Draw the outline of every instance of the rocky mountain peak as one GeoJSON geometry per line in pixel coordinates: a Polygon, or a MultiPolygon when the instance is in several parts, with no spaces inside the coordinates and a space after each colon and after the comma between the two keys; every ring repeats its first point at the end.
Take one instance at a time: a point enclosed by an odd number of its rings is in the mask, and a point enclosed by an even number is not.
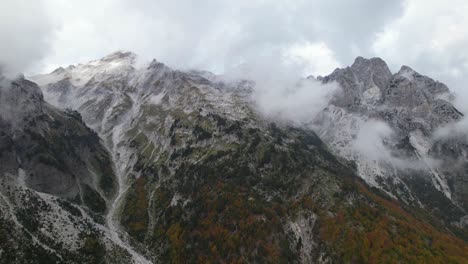
{"type": "Polygon", "coordinates": [[[380,58],[376,58],[366,59],[362,57],[357,57],[355,61],[351,67],[351,69],[358,78],[361,81],[365,83],[365,85],[369,87],[376,86],[381,89],[385,87],[389,79],[391,78],[392,74],[385,61],[380,58]]]}
{"type": "Polygon", "coordinates": [[[432,105],[435,100],[441,98],[442,95],[448,95],[444,96],[449,100],[450,96],[449,88],[444,84],[431,78],[420,74],[404,64],[399,71],[393,76],[386,89],[385,94],[385,101],[390,104],[395,106],[420,107],[423,105],[432,105]]]}
{"type": "Polygon", "coordinates": [[[398,73],[396,74],[401,74],[405,72],[414,73],[416,72],[410,67],[406,65],[402,65],[398,73]]]}
{"type": "Polygon", "coordinates": [[[324,77],[323,82],[337,81],[341,86],[343,91],[331,102],[332,106],[316,119],[322,137],[336,153],[347,159],[356,161],[358,174],[369,183],[396,196],[403,200],[414,202],[443,211],[440,217],[456,219],[466,214],[466,187],[453,187],[457,185],[464,186],[465,179],[460,175],[465,175],[466,158],[465,154],[458,155],[455,162],[446,157],[466,144],[449,139],[434,140],[434,133],[441,128],[459,121],[464,116],[450,103],[453,97],[445,84],[419,73],[404,64],[397,73],[392,74],[384,61],[378,58],[366,59],[358,56],[352,66],[334,71],[331,75],[324,77]],[[391,133],[382,140],[390,154],[380,158],[374,156],[381,150],[368,153],[356,149],[366,144],[363,140],[357,144],[355,139],[369,131],[377,131],[377,123],[368,120],[375,120],[385,123],[391,133]],[[433,202],[437,195],[441,196],[439,206],[433,202]],[[426,182],[426,188],[421,189],[421,182],[426,182]],[[408,168],[417,172],[407,172],[408,168]],[[448,166],[440,164],[452,164],[448,166]]]}
{"type": "Polygon", "coordinates": [[[12,81],[5,78],[0,79],[0,116],[1,118],[14,124],[19,124],[26,118],[33,118],[42,113],[43,102],[43,95],[38,85],[23,78],[18,78],[12,81]]]}
{"type": "Polygon", "coordinates": [[[342,89],[342,93],[333,100],[332,104],[349,108],[358,108],[364,105],[367,106],[373,106],[379,104],[382,99],[382,95],[387,85],[392,77],[392,74],[385,61],[379,58],[374,58],[368,59],[361,57],[357,57],[352,65],[352,66],[342,69],[337,69],[330,75],[320,79],[324,83],[335,81],[339,83],[342,89]]]}
{"type": "Polygon", "coordinates": [[[65,70],[63,67],[60,67],[56,69],[51,73],[58,74],[60,74],[66,71],[65,70]]]}
{"type": "Polygon", "coordinates": [[[362,71],[363,70],[380,71],[384,71],[386,73],[390,73],[391,76],[390,68],[389,70],[388,66],[384,60],[378,57],[369,58],[369,59],[365,58],[361,56],[357,56],[353,64],[351,66],[352,69],[358,72],[362,71]]]}

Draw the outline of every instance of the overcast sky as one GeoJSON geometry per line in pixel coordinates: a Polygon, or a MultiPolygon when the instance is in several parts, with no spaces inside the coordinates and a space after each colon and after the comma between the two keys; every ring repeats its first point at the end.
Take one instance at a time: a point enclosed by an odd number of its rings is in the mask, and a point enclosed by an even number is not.
{"type": "Polygon", "coordinates": [[[31,73],[50,71],[57,67],[95,59],[117,50],[130,50],[147,59],[154,58],[176,68],[200,68],[222,73],[242,63],[256,62],[268,56],[270,62],[295,64],[300,75],[326,75],[335,68],[350,65],[358,54],[367,57],[380,56],[386,61],[395,72],[403,63],[422,73],[444,81],[454,88],[460,89],[468,70],[468,1],[464,0],[326,0],[238,0],[234,1],[212,0],[174,0],[168,1],[142,0],[0,0],[0,64],[7,64],[15,71],[31,73]]]}

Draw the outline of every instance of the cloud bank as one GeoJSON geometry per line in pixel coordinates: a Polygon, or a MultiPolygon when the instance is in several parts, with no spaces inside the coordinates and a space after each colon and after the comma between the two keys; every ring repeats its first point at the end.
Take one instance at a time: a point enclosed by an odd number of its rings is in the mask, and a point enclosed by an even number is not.
{"type": "MultiPolygon", "coordinates": [[[[350,65],[356,56],[383,57],[395,72],[404,63],[419,71],[447,83],[458,95],[457,105],[463,112],[467,112],[468,91],[464,79],[468,74],[468,3],[464,0],[454,0],[449,3],[438,0],[355,0],[351,1],[335,0],[280,0],[276,1],[254,0],[202,0],[198,1],[180,0],[167,1],[161,0],[35,0],[3,0],[0,4],[0,64],[4,72],[14,73],[23,72],[27,74],[50,72],[58,67],[99,58],[116,50],[130,50],[147,59],[155,58],[175,68],[183,69],[190,68],[205,69],[220,74],[232,72],[243,65],[267,68],[256,72],[274,72],[270,64],[260,64],[268,56],[273,65],[282,64],[282,68],[293,68],[295,77],[329,74],[334,68],[350,65]]],[[[290,84],[287,89],[294,87],[298,90],[285,100],[295,101],[303,98],[294,98],[310,90],[297,88],[295,84],[290,84]]],[[[282,90],[263,92],[272,100],[284,94],[282,90]]],[[[291,83],[290,78],[282,76],[278,82],[291,83]]],[[[297,109],[306,113],[312,107],[304,103],[305,108],[297,109]]],[[[271,83],[263,84],[257,80],[261,86],[277,87],[271,83]]],[[[280,102],[275,108],[285,108],[280,102]]],[[[269,104],[262,104],[268,110],[269,104]]]]}
{"type": "Polygon", "coordinates": [[[267,117],[282,121],[291,121],[296,124],[301,124],[309,122],[321,111],[328,105],[330,100],[341,89],[337,83],[322,84],[314,78],[302,78],[298,73],[301,64],[288,63],[290,64],[282,64],[271,58],[257,58],[257,61],[244,64],[226,73],[235,79],[237,74],[237,76],[251,80],[255,83],[253,98],[258,110],[267,117]]]}
{"type": "Polygon", "coordinates": [[[349,63],[358,55],[362,55],[368,51],[376,36],[387,23],[400,16],[403,11],[402,0],[392,1],[357,0],[353,1],[332,0],[328,1],[310,0],[277,1],[249,0],[230,1],[226,0],[203,0],[199,1],[179,0],[168,1],[156,0],[104,0],[100,1],[84,0],[79,1],[45,0],[45,6],[51,18],[57,26],[52,45],[52,51],[44,61],[43,70],[51,70],[60,65],[65,65],[97,58],[114,51],[123,49],[133,51],[147,58],[155,58],[175,68],[200,68],[222,73],[228,68],[245,61],[257,54],[268,54],[278,58],[286,54],[292,54],[296,61],[301,60],[305,70],[313,70],[307,74],[323,74],[329,72],[339,65],[349,63]],[[106,11],[104,16],[102,10],[106,11]]]}
{"type": "Polygon", "coordinates": [[[335,0],[325,1],[313,0],[271,1],[259,0],[219,1],[211,0],[190,1],[186,0],[103,0],[99,1],[85,0],[40,0],[36,1],[18,0],[3,0],[0,4],[0,33],[2,37],[0,61],[11,63],[15,69],[35,73],[53,70],[58,67],[98,58],[116,50],[131,50],[145,58],[155,58],[175,68],[198,68],[210,70],[222,74],[228,68],[246,61],[254,55],[265,54],[279,58],[289,54],[289,59],[302,64],[301,74],[310,75],[327,74],[337,67],[351,64],[354,58],[359,55],[367,57],[378,56],[384,58],[395,71],[403,64],[409,65],[424,74],[435,77],[447,83],[459,93],[467,94],[463,79],[468,72],[468,4],[465,0],[454,0],[449,3],[438,0],[355,0],[351,1],[335,0]],[[27,67],[29,63],[35,67],[27,67]]]}

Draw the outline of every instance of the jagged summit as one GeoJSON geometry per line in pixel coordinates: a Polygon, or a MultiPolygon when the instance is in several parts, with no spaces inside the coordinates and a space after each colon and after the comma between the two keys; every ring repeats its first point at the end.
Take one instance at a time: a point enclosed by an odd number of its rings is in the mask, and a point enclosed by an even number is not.
{"type": "Polygon", "coordinates": [[[339,83],[343,91],[334,99],[333,104],[337,106],[345,107],[350,110],[358,111],[362,108],[374,108],[378,106],[386,105],[386,102],[392,102],[393,105],[404,105],[408,107],[412,106],[416,107],[422,104],[427,105],[427,101],[433,101],[441,96],[445,98],[451,98],[452,96],[447,86],[426,76],[420,74],[414,70],[407,66],[403,65],[397,73],[393,74],[384,60],[377,58],[368,59],[358,56],[350,67],[336,69],[333,73],[320,80],[325,83],[335,81],[339,83]]]}
{"type": "Polygon", "coordinates": [[[21,129],[22,125],[21,125],[24,120],[28,118],[34,118],[42,113],[43,103],[44,105],[43,95],[38,85],[21,77],[19,77],[14,80],[10,80],[6,78],[0,80],[0,118],[11,123],[13,129],[21,129]]]}
{"type": "Polygon", "coordinates": [[[52,73],[57,74],[59,74],[65,72],[65,69],[62,67],[60,67],[58,68],[53,71],[52,72],[52,73]]]}
{"type": "Polygon", "coordinates": [[[153,59],[149,64],[147,68],[148,69],[162,69],[166,67],[167,66],[163,63],[158,61],[159,60],[153,59]]]}
{"type": "Polygon", "coordinates": [[[397,72],[400,73],[405,72],[409,72],[414,73],[415,71],[410,67],[406,65],[402,65],[399,71],[397,72]]]}
{"type": "Polygon", "coordinates": [[[137,54],[134,53],[129,51],[117,51],[113,52],[108,55],[107,55],[100,59],[102,61],[113,61],[126,59],[130,60],[134,60],[137,58],[137,54]]]}
{"type": "Polygon", "coordinates": [[[369,59],[359,56],[358,56],[350,67],[358,71],[360,71],[367,68],[368,70],[375,71],[383,71],[391,74],[391,72],[388,66],[384,60],[378,57],[374,57],[369,59]]]}

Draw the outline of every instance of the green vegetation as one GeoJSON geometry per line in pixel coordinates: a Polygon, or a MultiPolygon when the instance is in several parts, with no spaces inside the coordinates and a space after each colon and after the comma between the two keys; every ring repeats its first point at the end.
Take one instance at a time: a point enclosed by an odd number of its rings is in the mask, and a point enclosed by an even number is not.
{"type": "Polygon", "coordinates": [[[126,228],[128,233],[139,241],[143,241],[145,237],[145,232],[147,228],[148,222],[148,217],[147,210],[148,206],[146,192],[145,187],[146,179],[142,177],[137,179],[129,190],[125,204],[123,208],[121,223],[126,228]]]}
{"type": "Polygon", "coordinates": [[[302,241],[296,242],[285,226],[287,219],[294,219],[301,212],[313,213],[319,216],[312,235],[317,243],[313,257],[318,259],[318,249],[335,262],[369,262],[373,263],[416,262],[444,259],[457,263],[468,260],[466,244],[450,235],[445,235],[427,223],[425,219],[412,217],[392,202],[370,191],[353,175],[353,171],[336,159],[313,132],[270,124],[263,127],[252,126],[248,121],[232,121],[217,114],[199,115],[173,111],[162,115],[169,115],[175,120],[168,131],[161,130],[171,139],[170,148],[149,144],[146,136],[138,134],[134,140],[134,147],[141,152],[135,168],[141,175],[130,189],[122,216],[122,223],[136,240],[150,246],[153,252],[162,252],[158,258],[163,262],[180,263],[217,263],[221,262],[238,263],[254,262],[259,263],[297,263],[302,241]],[[157,154],[150,157],[148,149],[157,154]],[[204,143],[210,141],[208,148],[204,143]]]}
{"type": "Polygon", "coordinates": [[[79,262],[81,263],[92,264],[104,263],[106,252],[106,248],[97,236],[92,234],[88,234],[82,233],[80,237],[83,242],[82,247],[77,251],[82,257],[79,262]]]}
{"type": "Polygon", "coordinates": [[[81,188],[83,192],[82,198],[84,203],[88,208],[97,213],[104,213],[106,210],[106,204],[105,200],[101,197],[102,196],[88,185],[84,184],[83,184],[81,188]]]}

